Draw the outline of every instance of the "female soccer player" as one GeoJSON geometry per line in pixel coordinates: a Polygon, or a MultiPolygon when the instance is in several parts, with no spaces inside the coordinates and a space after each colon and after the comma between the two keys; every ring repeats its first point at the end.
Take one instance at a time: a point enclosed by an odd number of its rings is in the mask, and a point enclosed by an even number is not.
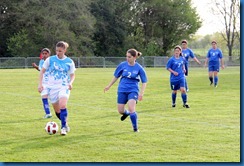
{"type": "Polygon", "coordinates": [[[48,95],[55,111],[58,117],[60,116],[61,122],[61,135],[66,135],[69,131],[70,129],[67,123],[67,118],[68,114],[67,109],[67,104],[70,94],[70,90],[72,89],[72,85],[75,79],[75,66],[73,60],[67,57],[65,54],[69,45],[65,42],[61,41],[56,44],[56,55],[48,57],[43,65],[43,67],[40,73],[38,91],[41,92],[43,91],[43,84],[42,82],[43,78],[43,74],[48,70],[47,74],[48,80],[48,95]]]}
{"type": "MultiPolygon", "coordinates": [[[[44,119],[45,118],[51,118],[52,116],[51,112],[50,111],[48,100],[48,92],[46,87],[47,85],[47,79],[48,79],[44,73],[43,84],[42,82],[44,90],[41,93],[42,100],[43,106],[45,113],[44,119]]],[[[38,66],[34,63],[32,63],[32,66],[39,71],[42,69],[43,65],[45,60],[50,56],[51,52],[48,48],[44,48],[41,50],[42,58],[39,62],[39,66],[38,66]]],[[[48,71],[44,72],[47,73],[47,72],[48,71]]]]}
{"type": "Polygon", "coordinates": [[[210,85],[212,85],[214,80],[214,86],[217,87],[218,81],[219,64],[219,60],[221,63],[221,68],[224,69],[224,63],[222,57],[223,57],[222,52],[218,47],[217,49],[217,43],[216,41],[212,41],[212,48],[208,51],[205,62],[205,66],[206,68],[208,62],[208,67],[209,75],[210,85]],[[213,77],[214,75],[214,79],[213,81],[213,77]]]}
{"type": "MultiPolygon", "coordinates": [[[[182,54],[184,59],[185,57],[185,67],[186,73],[185,71],[185,76],[189,76],[188,75],[189,59],[190,57],[200,65],[201,65],[201,62],[195,57],[193,52],[192,50],[188,48],[188,44],[187,40],[182,40],[181,44],[182,48],[182,54]]],[[[188,84],[187,86],[187,81],[185,78],[185,87],[187,92],[189,91],[188,84]]]]}
{"type": "Polygon", "coordinates": [[[182,56],[181,55],[182,48],[180,46],[176,46],[174,49],[174,55],[168,60],[166,68],[170,73],[170,84],[172,91],[172,107],[175,107],[176,105],[175,101],[176,103],[177,90],[180,90],[183,103],[183,107],[188,108],[190,108],[188,104],[187,103],[187,96],[185,88],[185,71],[184,60],[182,56]]]}
{"type": "Polygon", "coordinates": [[[110,83],[104,88],[104,92],[108,91],[113,84],[117,81],[119,77],[121,77],[120,82],[118,88],[117,96],[118,110],[119,113],[122,114],[121,119],[121,121],[124,121],[129,115],[130,117],[133,129],[134,132],[138,132],[138,122],[137,124],[138,119],[136,110],[136,106],[137,100],[141,101],[143,98],[144,92],[146,87],[147,79],[146,73],[142,66],[136,62],[136,60],[141,54],[141,53],[134,49],[129,49],[126,54],[126,61],[123,62],[118,65],[114,73],[114,77],[110,83]],[[139,83],[141,79],[142,84],[140,92],[139,91],[139,83]],[[125,106],[128,102],[128,110],[125,109],[125,106]]]}

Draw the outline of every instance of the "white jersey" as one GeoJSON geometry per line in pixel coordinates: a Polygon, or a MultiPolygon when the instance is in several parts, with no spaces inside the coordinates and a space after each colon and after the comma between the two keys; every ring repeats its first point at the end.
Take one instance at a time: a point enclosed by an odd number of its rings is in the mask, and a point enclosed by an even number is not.
{"type": "Polygon", "coordinates": [[[63,59],[59,59],[57,55],[53,55],[46,59],[42,67],[49,71],[47,72],[48,80],[48,87],[51,88],[59,88],[63,86],[68,86],[70,81],[70,74],[73,74],[75,71],[75,65],[72,59],[65,56],[65,58],[63,59]]]}
{"type": "MultiPolygon", "coordinates": [[[[43,83],[43,85],[47,85],[48,81],[48,71],[47,69],[43,75],[42,85],[43,83]]],[[[42,59],[39,61],[39,66],[38,67],[41,72],[41,70],[45,61],[42,59]]]]}

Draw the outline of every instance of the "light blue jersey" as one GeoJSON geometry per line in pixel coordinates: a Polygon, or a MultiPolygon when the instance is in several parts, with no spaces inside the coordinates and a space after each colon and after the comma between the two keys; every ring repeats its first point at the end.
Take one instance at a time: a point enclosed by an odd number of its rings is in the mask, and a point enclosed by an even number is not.
{"type": "Polygon", "coordinates": [[[117,79],[118,78],[121,76],[120,82],[118,88],[118,92],[139,92],[139,85],[140,79],[142,83],[146,83],[147,82],[147,78],[146,73],[142,66],[138,63],[136,62],[134,66],[130,66],[127,61],[120,63],[117,67],[114,73],[114,75],[117,79]]]}
{"type": "Polygon", "coordinates": [[[186,61],[186,65],[187,64],[189,63],[189,59],[190,57],[193,58],[195,57],[193,51],[191,49],[187,48],[188,49],[182,49],[182,54],[186,61]]]}
{"type": "MultiPolygon", "coordinates": [[[[43,75],[43,84],[47,84],[48,80],[48,71],[47,69],[43,75]]],[[[38,68],[41,72],[41,70],[43,67],[44,61],[45,63],[44,59],[41,59],[39,62],[39,64],[38,68]]]]}
{"type": "Polygon", "coordinates": [[[170,75],[170,81],[172,82],[176,82],[180,80],[185,77],[184,74],[184,65],[183,67],[184,63],[184,58],[180,56],[179,58],[175,58],[173,55],[168,61],[166,67],[167,71],[170,68],[174,71],[178,73],[178,74],[176,77],[172,72],[170,75]]]}
{"type": "Polygon", "coordinates": [[[222,56],[222,52],[219,48],[215,49],[213,49],[213,48],[209,50],[207,54],[207,58],[209,59],[209,66],[219,66],[219,59],[222,59],[223,55],[222,56]]]}
{"type": "Polygon", "coordinates": [[[67,57],[66,57],[63,59],[59,59],[57,55],[54,55],[46,59],[42,67],[49,71],[47,72],[48,76],[48,83],[50,88],[53,87],[67,86],[69,84],[70,78],[70,74],[73,74],[75,71],[75,65],[72,59],[67,57]]]}

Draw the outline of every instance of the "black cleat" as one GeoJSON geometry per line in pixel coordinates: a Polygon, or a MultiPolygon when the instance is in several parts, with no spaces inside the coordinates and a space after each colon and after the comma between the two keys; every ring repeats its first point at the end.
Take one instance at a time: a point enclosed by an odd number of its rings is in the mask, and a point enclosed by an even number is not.
{"type": "Polygon", "coordinates": [[[213,82],[212,83],[211,81],[210,86],[212,86],[213,82]]]}
{"type": "Polygon", "coordinates": [[[183,107],[188,108],[190,108],[188,104],[184,104],[183,107]]]}
{"type": "Polygon", "coordinates": [[[172,107],[176,107],[176,104],[172,104],[172,107]]]}
{"type": "Polygon", "coordinates": [[[139,129],[133,129],[134,132],[139,132],[139,129]]]}
{"type": "Polygon", "coordinates": [[[123,121],[130,115],[128,114],[123,114],[121,117],[121,121],[123,121]]]}

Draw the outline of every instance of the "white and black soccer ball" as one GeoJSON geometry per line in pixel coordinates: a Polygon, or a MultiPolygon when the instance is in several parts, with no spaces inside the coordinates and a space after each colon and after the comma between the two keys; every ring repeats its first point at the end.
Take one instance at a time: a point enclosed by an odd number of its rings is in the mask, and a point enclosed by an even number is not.
{"type": "Polygon", "coordinates": [[[52,121],[53,122],[48,122],[45,127],[45,131],[49,134],[52,135],[57,133],[59,128],[57,123],[52,121]]]}

